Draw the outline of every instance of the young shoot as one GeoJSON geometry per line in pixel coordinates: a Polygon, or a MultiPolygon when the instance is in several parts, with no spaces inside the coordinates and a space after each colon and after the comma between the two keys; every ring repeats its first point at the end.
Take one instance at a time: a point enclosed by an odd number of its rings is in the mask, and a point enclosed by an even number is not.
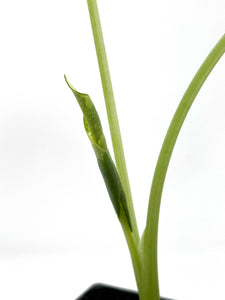
{"type": "Polygon", "coordinates": [[[121,224],[129,249],[134,270],[140,300],[160,300],[158,274],[157,251],[158,229],[160,205],[165,178],[172,153],[178,136],[185,119],[197,95],[203,84],[214,67],[225,52],[225,35],[223,35],[202,64],[184,94],[170,124],[159,155],[154,174],[150,192],[146,224],[144,231],[140,239],[137,225],[125,159],[114,97],[106,53],[98,9],[96,0],[87,0],[96,51],[99,67],[107,114],[114,154],[114,160],[109,152],[100,119],[93,103],[88,95],[78,92],[65,77],[66,82],[76,98],[83,114],[84,126],[96,156],[97,162],[105,183],[108,193],[117,216],[121,224]]]}

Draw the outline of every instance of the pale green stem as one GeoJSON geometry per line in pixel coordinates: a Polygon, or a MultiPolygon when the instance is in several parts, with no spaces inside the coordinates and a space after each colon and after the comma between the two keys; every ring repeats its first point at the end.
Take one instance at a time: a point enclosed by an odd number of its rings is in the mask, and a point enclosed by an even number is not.
{"type": "Polygon", "coordinates": [[[133,229],[133,233],[136,245],[138,245],[139,241],[139,236],[137,224],[133,205],[131,192],[125,159],[120,130],[114,97],[109,69],[103,37],[99,14],[96,0],[87,0],[89,11],[95,45],[99,67],[101,77],[102,85],[105,101],[107,113],[111,136],[115,159],[116,164],[117,168],[121,181],[123,187],[126,195],[133,229]]]}
{"type": "Polygon", "coordinates": [[[143,239],[143,251],[144,255],[143,264],[144,267],[142,276],[144,287],[144,297],[140,300],[159,300],[159,289],[157,269],[157,248],[158,226],[159,215],[162,192],[165,179],[169,163],[175,143],[183,123],[190,108],[201,87],[210,73],[225,51],[225,34],[222,37],[212,50],[199,69],[186,91],[176,111],[172,120],[161,149],[153,178],[150,195],[147,219],[146,227],[143,239]]]}
{"type": "MultiPolygon", "coordinates": [[[[135,243],[134,236],[131,234],[130,233],[127,222],[122,220],[121,224],[126,240],[130,253],[133,266],[133,268],[137,285],[139,291],[141,288],[141,260],[139,254],[138,248],[135,243]]],[[[122,214],[122,218],[125,218],[124,214],[123,216],[122,214]]]]}

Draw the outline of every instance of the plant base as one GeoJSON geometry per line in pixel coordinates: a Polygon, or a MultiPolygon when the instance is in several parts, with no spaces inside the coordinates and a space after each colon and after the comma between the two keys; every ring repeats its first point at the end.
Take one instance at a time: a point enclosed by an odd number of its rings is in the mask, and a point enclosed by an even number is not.
{"type": "MultiPolygon", "coordinates": [[[[138,294],[138,293],[134,291],[116,287],[99,283],[93,285],[77,298],[74,300],[137,300],[139,299],[138,294]]],[[[164,300],[173,300],[171,299],[162,297],[159,299],[164,300]]]]}

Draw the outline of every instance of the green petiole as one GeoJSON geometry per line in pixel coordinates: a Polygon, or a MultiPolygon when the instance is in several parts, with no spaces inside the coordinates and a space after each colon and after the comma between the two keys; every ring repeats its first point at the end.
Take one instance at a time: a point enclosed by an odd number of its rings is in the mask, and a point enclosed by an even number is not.
{"type": "Polygon", "coordinates": [[[143,245],[141,246],[143,253],[142,252],[143,259],[142,264],[144,265],[142,279],[146,282],[143,287],[145,296],[144,300],[151,296],[153,300],[159,300],[159,288],[157,270],[157,247],[158,225],[161,199],[163,187],[169,163],[177,138],[185,119],[199,91],[212,70],[225,52],[225,36],[224,34],[207,57],[201,66],[188,87],[175,113],[168,130],[161,149],[155,170],[150,194],[149,203],[146,226],[142,241],[143,245]],[[158,291],[156,296],[152,296],[153,290],[158,291]]]}
{"type": "Polygon", "coordinates": [[[139,242],[139,234],[133,204],[130,186],[126,164],[122,141],[117,113],[111,79],[105,47],[102,30],[99,14],[98,8],[96,0],[87,0],[92,29],[95,45],[101,79],[105,102],[112,142],[116,165],[121,181],[123,187],[126,195],[128,207],[130,212],[134,238],[137,245],[139,242]]]}

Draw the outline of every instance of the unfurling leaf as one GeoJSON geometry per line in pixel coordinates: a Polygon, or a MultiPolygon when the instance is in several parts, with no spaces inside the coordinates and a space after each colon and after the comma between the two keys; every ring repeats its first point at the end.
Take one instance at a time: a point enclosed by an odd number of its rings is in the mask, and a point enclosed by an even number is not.
{"type": "Polygon", "coordinates": [[[80,107],[83,113],[84,126],[87,134],[95,152],[99,167],[101,172],[111,200],[114,208],[119,219],[121,222],[121,208],[125,216],[125,218],[130,229],[132,232],[132,228],[130,216],[125,193],[121,183],[121,181],[115,165],[108,150],[105,138],[99,117],[94,105],[90,99],[89,95],[78,92],[69,82],[65,75],[65,80],[75,96],[80,107]]]}

